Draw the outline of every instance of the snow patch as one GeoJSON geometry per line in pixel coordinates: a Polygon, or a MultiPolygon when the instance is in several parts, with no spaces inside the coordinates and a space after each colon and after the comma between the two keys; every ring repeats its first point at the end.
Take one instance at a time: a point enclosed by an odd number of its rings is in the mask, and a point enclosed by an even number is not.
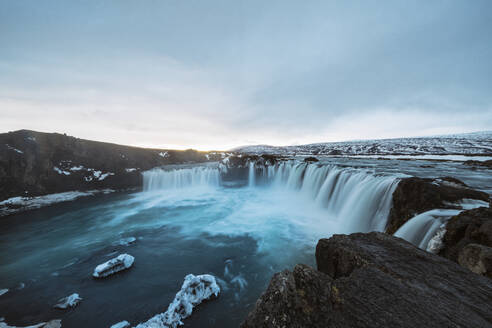
{"type": "Polygon", "coordinates": [[[59,299],[57,304],[53,307],[59,309],[63,309],[72,308],[78,305],[82,299],[77,292],[72,294],[66,297],[59,299]]]}
{"type": "Polygon", "coordinates": [[[429,252],[436,254],[444,247],[443,240],[444,236],[446,232],[446,223],[443,223],[432,238],[429,241],[426,250],[429,252]]]}
{"type": "Polygon", "coordinates": [[[70,175],[71,173],[67,171],[62,170],[59,168],[55,166],[54,168],[53,166],[53,170],[57,172],[58,174],[63,175],[70,175]]]}
{"type": "Polygon", "coordinates": [[[21,154],[23,154],[23,151],[22,151],[11,146],[7,144],[6,143],[7,148],[21,154]]]}
{"type": "Polygon", "coordinates": [[[52,194],[34,197],[27,197],[19,196],[0,201],[0,217],[6,215],[25,210],[35,209],[57,203],[75,200],[80,197],[91,196],[100,193],[110,193],[115,191],[111,189],[102,189],[102,190],[74,191],[52,194]]]}
{"type": "Polygon", "coordinates": [[[5,294],[10,290],[8,289],[0,289],[0,296],[4,295],[5,294]]]}
{"type": "Polygon", "coordinates": [[[207,300],[214,296],[217,297],[220,292],[220,288],[217,284],[214,276],[207,274],[197,276],[190,274],[185,277],[185,279],[181,289],[177,294],[165,313],[158,314],[147,321],[136,326],[136,328],[175,328],[183,324],[182,320],[191,315],[193,308],[205,300],[207,300]]]}
{"type": "Polygon", "coordinates": [[[136,168],[125,168],[125,171],[129,173],[132,172],[136,171],[138,169],[136,168]]]}
{"type": "Polygon", "coordinates": [[[75,166],[70,168],[69,170],[72,171],[80,171],[84,169],[84,166],[80,165],[81,166],[75,166]]]}
{"type": "Polygon", "coordinates": [[[134,257],[128,254],[120,254],[119,256],[97,266],[93,273],[93,277],[98,278],[103,278],[123,270],[129,269],[133,265],[134,261],[134,257]]]}
{"type": "Polygon", "coordinates": [[[159,156],[164,158],[169,157],[169,155],[167,151],[163,152],[159,152],[158,156],[159,154],[159,156]]]}
{"type": "MultiPolygon", "coordinates": [[[[57,319],[59,320],[52,320],[48,322],[43,322],[38,324],[32,325],[23,328],[62,328],[61,327],[61,320],[57,319]]],[[[22,327],[11,326],[6,323],[2,320],[0,323],[0,328],[22,328],[22,327]]]]}

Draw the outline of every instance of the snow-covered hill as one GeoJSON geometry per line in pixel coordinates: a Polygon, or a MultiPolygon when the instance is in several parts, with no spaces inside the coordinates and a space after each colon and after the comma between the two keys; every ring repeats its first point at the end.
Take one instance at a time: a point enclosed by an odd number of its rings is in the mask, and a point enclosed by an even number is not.
{"type": "Polygon", "coordinates": [[[492,155],[492,131],[485,131],[483,132],[427,137],[403,138],[372,140],[320,143],[295,146],[289,146],[279,147],[264,145],[260,145],[239,147],[233,150],[238,152],[259,154],[264,153],[290,155],[402,155],[492,155]]]}

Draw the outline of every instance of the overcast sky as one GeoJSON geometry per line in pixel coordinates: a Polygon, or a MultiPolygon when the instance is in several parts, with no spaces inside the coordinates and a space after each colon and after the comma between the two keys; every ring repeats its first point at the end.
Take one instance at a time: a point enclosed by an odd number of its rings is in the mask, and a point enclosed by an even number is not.
{"type": "Polygon", "coordinates": [[[344,140],[412,136],[492,130],[492,0],[354,1],[190,1],[186,0],[124,1],[44,1],[0,0],[0,133],[24,128],[49,132],[60,132],[83,138],[140,146],[170,148],[224,149],[247,144],[265,144],[282,145],[344,140]]]}

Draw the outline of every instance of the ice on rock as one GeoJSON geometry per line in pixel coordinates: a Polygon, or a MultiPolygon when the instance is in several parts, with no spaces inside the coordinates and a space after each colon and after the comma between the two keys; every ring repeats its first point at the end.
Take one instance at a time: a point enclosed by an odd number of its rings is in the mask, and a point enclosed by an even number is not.
{"type": "Polygon", "coordinates": [[[134,261],[134,257],[128,254],[120,254],[119,256],[97,266],[93,273],[93,277],[98,278],[103,278],[118,272],[129,268],[133,265],[134,261]]]}
{"type": "Polygon", "coordinates": [[[194,307],[201,303],[203,301],[219,295],[220,289],[214,276],[208,274],[198,275],[188,274],[185,279],[181,289],[177,294],[165,313],[158,314],[147,321],[136,326],[136,328],[175,328],[183,324],[182,320],[191,315],[194,307]]]}
{"type": "Polygon", "coordinates": [[[56,305],[54,305],[54,308],[61,309],[73,308],[73,307],[77,306],[82,299],[77,292],[72,294],[66,297],[60,299],[56,305]]]}
{"type": "Polygon", "coordinates": [[[0,323],[0,328],[60,328],[62,327],[61,322],[61,320],[57,319],[59,320],[52,320],[48,322],[43,322],[38,324],[32,325],[25,327],[21,327],[11,326],[6,323],[2,321],[0,323]]]}
{"type": "Polygon", "coordinates": [[[8,289],[0,289],[0,296],[4,295],[5,294],[10,290],[8,289]]]}
{"type": "Polygon", "coordinates": [[[111,326],[110,328],[128,328],[130,327],[130,323],[127,321],[123,321],[119,322],[111,326]]]}

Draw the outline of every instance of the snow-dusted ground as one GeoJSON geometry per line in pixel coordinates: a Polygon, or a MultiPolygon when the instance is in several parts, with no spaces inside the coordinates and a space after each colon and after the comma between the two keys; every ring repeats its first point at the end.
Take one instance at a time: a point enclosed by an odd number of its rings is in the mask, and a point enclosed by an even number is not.
{"type": "Polygon", "coordinates": [[[234,149],[234,151],[248,153],[266,153],[288,155],[365,155],[488,155],[492,156],[492,131],[486,131],[484,132],[428,137],[369,140],[337,142],[308,144],[304,145],[279,147],[264,145],[245,146],[234,149]]]}
{"type": "Polygon", "coordinates": [[[0,201],[0,217],[15,213],[21,211],[35,209],[57,203],[75,200],[75,199],[86,196],[90,196],[101,193],[107,194],[115,191],[111,189],[101,189],[103,190],[73,191],[34,197],[25,197],[19,196],[0,201]]]}

